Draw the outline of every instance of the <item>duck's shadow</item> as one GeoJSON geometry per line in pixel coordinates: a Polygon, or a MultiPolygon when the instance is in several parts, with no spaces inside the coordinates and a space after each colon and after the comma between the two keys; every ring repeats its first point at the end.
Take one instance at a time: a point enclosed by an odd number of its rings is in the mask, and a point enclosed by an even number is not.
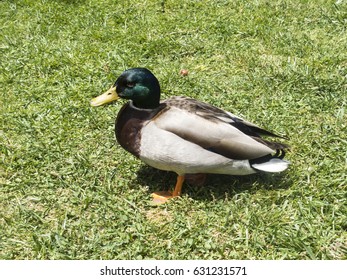
{"type": "MultiPolygon", "coordinates": [[[[197,200],[201,200],[224,199],[246,191],[249,192],[256,192],[260,190],[277,190],[289,188],[292,184],[289,175],[288,177],[285,172],[277,174],[259,173],[253,175],[243,176],[239,176],[208,174],[205,183],[201,186],[195,186],[186,181],[183,186],[182,193],[183,195],[187,195],[193,199],[197,200]]],[[[137,171],[136,184],[146,185],[149,189],[149,193],[165,190],[172,190],[175,185],[177,176],[174,172],[163,171],[144,165],[137,171]]]]}

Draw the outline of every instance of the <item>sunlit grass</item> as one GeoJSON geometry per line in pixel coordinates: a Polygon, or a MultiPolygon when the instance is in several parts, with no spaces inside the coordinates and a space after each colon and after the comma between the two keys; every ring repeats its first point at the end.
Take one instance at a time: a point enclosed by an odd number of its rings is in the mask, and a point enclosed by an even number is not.
{"type": "Polygon", "coordinates": [[[347,204],[346,199],[347,171],[346,85],[347,5],[345,1],[144,1],[22,1],[0,1],[0,191],[0,259],[297,259],[347,259],[347,204]],[[149,168],[123,150],[114,140],[114,119],[123,102],[101,108],[90,108],[90,99],[105,90],[123,70],[131,67],[146,67],[152,70],[161,82],[163,96],[186,95],[224,108],[266,128],[289,137],[291,169],[280,175],[258,175],[246,177],[210,175],[204,187],[184,186],[182,198],[157,208],[150,205],[150,192],[174,186],[175,175],[149,168]],[[190,70],[187,78],[178,75],[181,68],[190,70]]]}

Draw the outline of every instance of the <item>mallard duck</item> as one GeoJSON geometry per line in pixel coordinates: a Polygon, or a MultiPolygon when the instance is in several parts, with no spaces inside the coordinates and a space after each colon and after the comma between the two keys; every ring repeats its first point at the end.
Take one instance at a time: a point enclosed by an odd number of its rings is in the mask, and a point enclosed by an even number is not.
{"type": "Polygon", "coordinates": [[[280,137],[224,110],[188,97],[176,96],[160,102],[160,84],[152,72],[145,68],[132,68],[123,72],[109,90],[91,101],[91,106],[98,106],[112,102],[120,98],[130,100],[120,110],[116,119],[115,128],[116,139],[123,148],[147,164],[157,169],[176,172],[178,176],[173,192],[158,192],[153,194],[154,201],[158,203],[165,202],[167,199],[181,195],[182,185],[187,174],[210,173],[218,174],[245,175],[261,172],[281,172],[288,168],[289,162],[283,159],[288,145],[277,142],[273,142],[263,139],[261,135],[280,137]]]}

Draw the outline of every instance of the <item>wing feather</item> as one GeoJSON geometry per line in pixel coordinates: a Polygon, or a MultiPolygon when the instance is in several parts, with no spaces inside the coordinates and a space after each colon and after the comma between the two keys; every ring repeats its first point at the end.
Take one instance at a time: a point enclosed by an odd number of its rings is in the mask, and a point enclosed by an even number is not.
{"type": "Polygon", "coordinates": [[[154,120],[157,126],[167,131],[174,133],[185,140],[196,144],[208,150],[232,159],[255,159],[269,154],[275,151],[264,144],[259,142],[243,132],[232,124],[234,120],[229,118],[231,122],[220,119],[229,116],[226,112],[210,105],[187,98],[182,99],[177,97],[166,100],[167,109],[154,120]]]}

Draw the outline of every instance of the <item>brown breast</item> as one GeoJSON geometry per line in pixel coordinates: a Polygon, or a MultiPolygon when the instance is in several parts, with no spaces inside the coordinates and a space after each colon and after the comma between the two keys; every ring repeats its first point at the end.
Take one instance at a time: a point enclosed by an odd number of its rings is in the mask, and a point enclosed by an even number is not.
{"type": "Polygon", "coordinates": [[[159,108],[153,109],[141,109],[134,106],[131,101],[122,107],[118,114],[115,125],[115,132],[116,138],[118,142],[123,148],[137,157],[141,156],[140,155],[141,143],[141,130],[144,125],[149,121],[156,117],[157,114],[165,108],[166,104],[160,104],[159,108]]]}

